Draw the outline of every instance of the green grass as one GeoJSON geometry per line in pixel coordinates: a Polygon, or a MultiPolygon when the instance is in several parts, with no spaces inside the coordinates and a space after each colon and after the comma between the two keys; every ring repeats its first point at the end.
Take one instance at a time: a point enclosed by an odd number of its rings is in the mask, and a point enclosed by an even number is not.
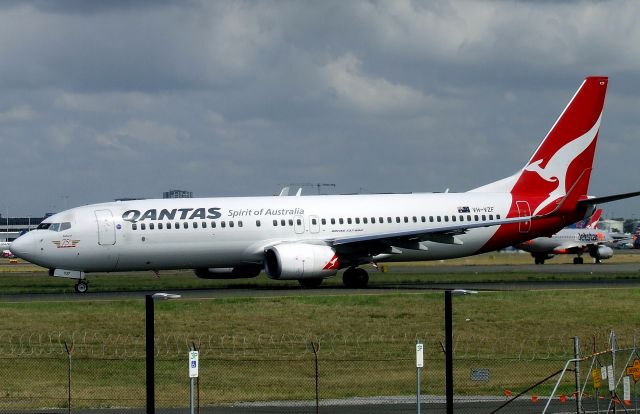
{"type": "MultiPolygon", "coordinates": [[[[321,397],[326,398],[377,395],[412,395],[414,378],[413,351],[416,336],[424,340],[427,367],[424,393],[443,394],[443,368],[444,360],[439,342],[443,340],[443,296],[441,292],[321,296],[300,295],[283,297],[244,297],[156,302],[157,373],[159,406],[185,405],[186,398],[186,354],[189,343],[195,342],[201,350],[201,396],[205,405],[243,401],[312,399],[314,387],[311,341],[320,342],[321,397]]],[[[136,406],[144,405],[144,300],[45,302],[0,302],[0,408],[65,406],[66,360],[62,342],[75,343],[73,368],[74,404],[89,407],[136,406]],[[20,400],[35,394],[46,399],[20,400]]],[[[640,288],[555,291],[484,292],[477,295],[454,298],[454,317],[456,364],[456,393],[501,396],[506,387],[516,392],[560,368],[572,352],[571,336],[580,336],[589,350],[592,336],[597,333],[596,349],[604,349],[610,328],[619,334],[621,346],[629,345],[640,326],[640,314],[633,311],[640,297],[640,288]],[[468,376],[472,367],[490,368],[491,380],[487,383],[472,383],[468,376]]],[[[549,391],[550,383],[537,392],[549,391]]],[[[562,389],[570,390],[570,379],[562,389]]]]}
{"type": "MultiPolygon", "coordinates": [[[[301,289],[298,294],[276,297],[232,297],[192,300],[160,301],[156,303],[157,386],[159,406],[184,406],[187,400],[186,351],[193,341],[201,350],[201,396],[203,404],[272,400],[311,400],[314,395],[313,353],[309,342],[319,342],[320,393],[322,398],[385,395],[412,395],[414,388],[413,350],[416,336],[425,342],[424,394],[443,394],[443,296],[442,292],[389,293],[372,290],[362,294],[314,296],[301,289]]],[[[62,343],[74,344],[72,375],[74,407],[144,406],[144,299],[132,300],[94,301],[89,300],[12,302],[10,298],[0,303],[0,410],[66,406],[66,354],[62,343]]],[[[560,368],[572,352],[572,336],[580,336],[584,350],[605,349],[610,329],[618,332],[621,347],[629,346],[640,332],[640,313],[635,311],[640,295],[640,288],[490,292],[454,298],[456,394],[502,396],[506,387],[515,393],[560,368]],[[489,368],[491,380],[485,384],[469,380],[471,368],[489,368]]],[[[389,265],[386,273],[370,272],[373,284],[398,284],[458,282],[572,280],[588,278],[638,279],[640,272],[581,274],[548,272],[542,269],[527,273],[514,266],[511,273],[440,273],[430,264],[389,265]],[[397,271],[398,266],[415,268],[415,272],[397,271]]],[[[263,276],[245,280],[200,280],[187,271],[163,272],[159,279],[148,273],[88,275],[92,291],[131,291],[241,287],[263,289],[298,285],[294,282],[273,281],[263,276]]],[[[0,289],[1,293],[72,292],[73,281],[49,277],[44,270],[21,265],[0,265],[0,289]]],[[[528,255],[492,255],[457,260],[457,264],[477,265],[529,263],[528,255]]],[[[616,255],[621,261],[634,263],[638,255],[616,255]]],[[[534,391],[540,395],[548,393],[552,385],[548,383],[534,391]]],[[[325,285],[341,286],[340,277],[327,280],[325,285]]],[[[571,378],[563,383],[563,392],[571,392],[571,378]]]]}

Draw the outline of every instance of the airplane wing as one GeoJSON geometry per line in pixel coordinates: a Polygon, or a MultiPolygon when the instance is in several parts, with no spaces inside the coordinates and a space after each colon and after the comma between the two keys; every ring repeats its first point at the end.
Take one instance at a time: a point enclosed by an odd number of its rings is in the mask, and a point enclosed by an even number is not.
{"type": "Polygon", "coordinates": [[[486,222],[450,224],[438,227],[421,229],[409,231],[381,233],[358,236],[351,236],[337,237],[326,241],[338,251],[347,251],[351,252],[355,250],[365,249],[370,250],[374,244],[384,247],[380,250],[393,250],[393,247],[399,247],[417,250],[424,250],[427,248],[419,243],[425,241],[430,241],[447,244],[462,244],[462,241],[455,236],[463,234],[469,230],[475,228],[489,227],[530,221],[536,217],[527,216],[503,219],[486,222]]]}

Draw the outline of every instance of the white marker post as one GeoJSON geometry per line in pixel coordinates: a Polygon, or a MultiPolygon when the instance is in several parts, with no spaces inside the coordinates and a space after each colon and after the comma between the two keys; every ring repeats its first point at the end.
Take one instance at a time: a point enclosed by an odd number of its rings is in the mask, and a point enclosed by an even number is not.
{"type": "Polygon", "coordinates": [[[198,377],[199,372],[199,352],[193,349],[188,353],[189,359],[189,367],[190,389],[190,413],[193,414],[195,413],[195,395],[194,391],[196,378],[198,377]]]}
{"type": "Polygon", "coordinates": [[[420,375],[421,370],[424,366],[423,353],[423,344],[419,342],[419,339],[416,339],[416,392],[417,398],[416,402],[417,406],[417,413],[420,414],[421,410],[420,397],[421,384],[420,375]]]}

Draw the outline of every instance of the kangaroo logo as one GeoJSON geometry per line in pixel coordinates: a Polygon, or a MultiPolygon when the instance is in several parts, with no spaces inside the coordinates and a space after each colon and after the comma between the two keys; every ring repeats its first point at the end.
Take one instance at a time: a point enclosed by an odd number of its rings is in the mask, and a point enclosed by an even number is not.
{"type": "Polygon", "coordinates": [[[542,179],[548,182],[556,182],[557,186],[541,204],[536,209],[532,215],[538,214],[541,210],[553,202],[553,201],[566,195],[566,178],[569,165],[581,154],[588,148],[595,138],[599,129],[601,119],[601,115],[591,129],[581,136],[571,141],[566,144],[553,154],[546,164],[544,168],[540,167],[545,159],[539,159],[530,163],[524,170],[537,173],[542,179]]]}

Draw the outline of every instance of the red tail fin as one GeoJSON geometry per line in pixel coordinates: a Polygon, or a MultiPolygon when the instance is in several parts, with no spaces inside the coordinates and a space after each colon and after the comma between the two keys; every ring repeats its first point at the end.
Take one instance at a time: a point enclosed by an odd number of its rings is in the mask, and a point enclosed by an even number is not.
{"type": "MultiPolygon", "coordinates": [[[[534,215],[546,212],[553,202],[563,197],[585,171],[589,174],[593,161],[608,80],[606,77],[587,77],[520,174],[511,192],[520,195],[549,195],[534,210],[534,215]]],[[[589,176],[582,178],[574,190],[579,195],[586,195],[588,191],[589,176]]]]}
{"type": "Polygon", "coordinates": [[[597,209],[594,213],[590,218],[586,226],[585,227],[589,229],[597,229],[597,226],[603,211],[602,209],[597,209]]]}

